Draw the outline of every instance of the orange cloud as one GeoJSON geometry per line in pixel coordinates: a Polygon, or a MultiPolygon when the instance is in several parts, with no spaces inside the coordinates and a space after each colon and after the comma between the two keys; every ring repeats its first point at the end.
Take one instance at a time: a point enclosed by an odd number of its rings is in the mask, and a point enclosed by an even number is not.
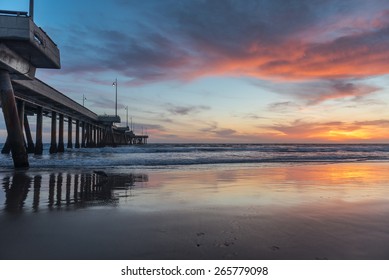
{"type": "Polygon", "coordinates": [[[205,63],[204,67],[189,73],[189,77],[196,78],[200,76],[217,75],[246,75],[264,79],[293,80],[334,79],[357,78],[361,78],[378,75],[389,74],[389,43],[378,38],[389,38],[389,27],[384,29],[370,34],[365,34],[354,36],[343,37],[328,43],[317,44],[313,44],[294,41],[288,41],[279,45],[271,46],[248,46],[247,49],[249,56],[241,57],[228,57],[220,58],[211,63],[205,63]]]}
{"type": "Polygon", "coordinates": [[[170,133],[170,131],[160,131],[154,130],[152,140],[158,142],[171,142],[173,138],[177,142],[196,142],[219,143],[223,142],[238,143],[272,143],[276,142],[283,143],[302,143],[313,142],[324,143],[333,142],[340,143],[344,142],[353,143],[357,143],[364,142],[368,143],[389,142],[389,129],[388,131],[389,120],[379,120],[348,122],[342,122],[338,121],[330,122],[309,122],[297,120],[288,124],[263,125],[252,128],[248,127],[237,129],[232,129],[228,127],[219,127],[216,123],[207,127],[202,129],[194,128],[187,131],[180,131],[179,135],[170,133]]]}
{"type": "Polygon", "coordinates": [[[297,120],[288,125],[275,125],[266,127],[268,130],[282,133],[284,140],[293,139],[299,139],[307,141],[313,140],[342,142],[353,141],[363,141],[370,140],[377,141],[389,139],[389,133],[387,127],[389,120],[379,120],[360,122],[354,122],[350,123],[344,122],[338,122],[310,123],[297,120]]]}

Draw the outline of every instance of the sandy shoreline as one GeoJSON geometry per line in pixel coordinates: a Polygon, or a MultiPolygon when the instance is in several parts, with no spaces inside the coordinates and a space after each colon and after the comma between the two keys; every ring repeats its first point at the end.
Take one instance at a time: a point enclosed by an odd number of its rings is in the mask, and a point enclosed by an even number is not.
{"type": "Polygon", "coordinates": [[[360,163],[318,164],[243,166],[219,166],[215,168],[197,168],[133,170],[105,170],[107,177],[89,170],[32,170],[25,173],[1,172],[2,189],[0,199],[0,239],[1,246],[0,259],[389,259],[389,187],[389,163],[360,163]]]}

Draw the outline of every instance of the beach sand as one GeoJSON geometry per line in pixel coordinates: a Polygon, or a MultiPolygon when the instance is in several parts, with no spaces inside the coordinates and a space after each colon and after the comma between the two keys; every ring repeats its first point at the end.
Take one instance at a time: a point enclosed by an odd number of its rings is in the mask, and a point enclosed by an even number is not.
{"type": "Polygon", "coordinates": [[[389,163],[360,162],[356,163],[318,164],[284,164],[191,166],[159,169],[105,169],[103,173],[92,170],[29,170],[25,172],[1,171],[0,176],[2,187],[0,194],[0,259],[286,259],[389,259],[389,163]]]}

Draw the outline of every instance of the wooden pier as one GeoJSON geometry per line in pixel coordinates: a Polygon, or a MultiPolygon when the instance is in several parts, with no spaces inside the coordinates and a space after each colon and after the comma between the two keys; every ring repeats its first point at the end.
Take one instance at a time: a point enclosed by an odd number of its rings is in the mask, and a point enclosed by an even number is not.
{"type": "Polygon", "coordinates": [[[100,116],[43,82],[35,78],[35,68],[60,68],[60,53],[56,45],[41,28],[37,27],[32,19],[32,9],[29,17],[26,12],[0,11],[0,98],[8,135],[2,153],[12,153],[13,160],[15,168],[25,168],[29,166],[28,153],[43,154],[43,117],[51,117],[51,132],[50,153],[61,153],[65,151],[64,132],[65,127],[64,123],[67,122],[67,148],[87,148],[133,144],[146,144],[148,136],[143,135],[139,136],[134,135],[130,130],[117,127],[113,124],[120,123],[120,116],[100,116]],[[36,137],[34,142],[29,124],[29,117],[36,117],[36,137]]]}

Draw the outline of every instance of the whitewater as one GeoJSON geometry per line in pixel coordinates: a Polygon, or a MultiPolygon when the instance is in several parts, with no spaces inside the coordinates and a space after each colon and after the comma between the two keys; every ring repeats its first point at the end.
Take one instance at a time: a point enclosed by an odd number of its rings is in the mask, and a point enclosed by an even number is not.
{"type": "MultiPolygon", "coordinates": [[[[322,162],[329,163],[365,161],[389,161],[389,144],[383,144],[149,144],[138,146],[127,146],[96,148],[68,149],[63,154],[48,154],[48,145],[44,145],[44,155],[29,155],[31,168],[54,168],[71,167],[75,168],[114,167],[130,168],[135,167],[158,167],[221,164],[250,164],[273,163],[318,163],[322,162]]],[[[10,155],[0,155],[0,168],[13,168],[12,159],[10,155]]]]}

